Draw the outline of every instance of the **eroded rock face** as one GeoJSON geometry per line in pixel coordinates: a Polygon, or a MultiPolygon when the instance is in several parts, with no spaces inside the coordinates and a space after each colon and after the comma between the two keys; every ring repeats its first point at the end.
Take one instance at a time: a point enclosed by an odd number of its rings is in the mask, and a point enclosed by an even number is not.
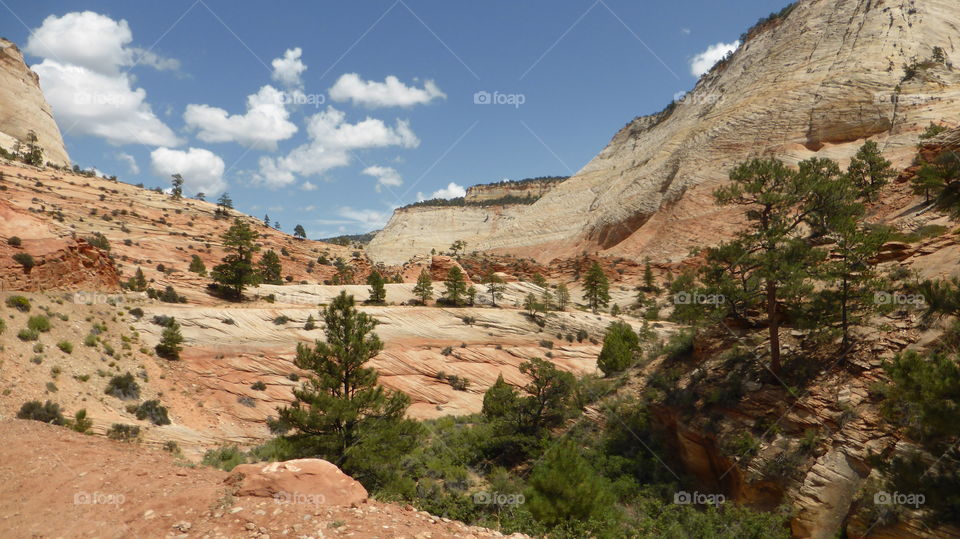
{"type": "Polygon", "coordinates": [[[361,484],[345,474],[335,465],[323,459],[296,459],[291,461],[250,464],[242,464],[233,469],[234,474],[226,480],[238,487],[237,495],[242,496],[272,497],[279,503],[309,503],[300,499],[307,500],[318,505],[328,505],[345,506],[364,502],[369,495],[361,484]]]}
{"type": "Polygon", "coordinates": [[[814,156],[838,159],[843,166],[868,137],[878,141],[888,158],[902,168],[913,158],[918,133],[931,122],[951,121],[960,111],[960,71],[941,64],[922,71],[905,81],[903,65],[930,57],[934,46],[943,47],[950,60],[960,65],[960,53],[951,44],[960,20],[960,8],[954,0],[859,2],[836,0],[802,0],[785,20],[754,33],[727,63],[708,73],[682,101],[660,114],[637,118],[616,134],[606,148],[574,176],[556,186],[534,204],[501,208],[418,208],[398,211],[370,246],[369,254],[378,260],[395,263],[461,239],[472,249],[510,252],[546,261],[587,250],[636,259],[651,256],[655,262],[683,259],[691,247],[721,241],[737,228],[738,214],[715,206],[711,194],[735,163],[755,155],[774,155],[792,164],[814,156]]]}
{"type": "Polygon", "coordinates": [[[40,88],[38,75],[26,66],[21,51],[10,41],[0,38],[0,147],[11,149],[15,141],[26,141],[29,130],[33,130],[38,135],[38,142],[44,151],[44,161],[63,166],[70,166],[70,161],[50,106],[46,101],[40,88]]]}

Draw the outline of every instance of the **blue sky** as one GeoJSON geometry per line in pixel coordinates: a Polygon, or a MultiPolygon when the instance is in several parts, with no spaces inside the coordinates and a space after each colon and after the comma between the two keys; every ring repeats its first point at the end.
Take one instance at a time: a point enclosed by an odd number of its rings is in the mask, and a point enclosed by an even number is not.
{"type": "Polygon", "coordinates": [[[267,213],[288,232],[299,222],[313,238],[380,228],[394,207],[434,196],[453,196],[472,184],[545,175],[570,175],[584,165],[634,116],[656,112],[696,83],[695,70],[702,70],[736,43],[738,36],[759,18],[782,8],[786,0],[715,1],[639,2],[626,0],[449,2],[409,0],[366,0],[362,2],[250,2],[246,0],[86,1],[0,0],[4,36],[18,43],[41,78],[74,162],[137,184],[168,187],[171,172],[183,172],[189,194],[204,190],[210,200],[226,189],[239,210],[260,217],[267,213]]]}

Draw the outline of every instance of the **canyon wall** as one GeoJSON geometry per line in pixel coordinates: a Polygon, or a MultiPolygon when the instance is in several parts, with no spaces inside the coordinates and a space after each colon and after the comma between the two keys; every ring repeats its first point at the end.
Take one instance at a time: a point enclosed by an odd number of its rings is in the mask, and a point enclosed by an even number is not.
{"type": "Polygon", "coordinates": [[[464,239],[472,249],[515,253],[545,261],[586,251],[638,259],[649,256],[656,262],[682,260],[691,247],[724,239],[737,228],[740,218],[733,210],[716,207],[711,195],[734,164],[752,156],[773,155],[791,164],[815,156],[837,159],[843,166],[866,139],[876,140],[896,166],[907,166],[914,153],[918,135],[931,121],[955,126],[960,107],[960,73],[951,62],[960,62],[955,38],[960,16],[955,0],[801,0],[787,18],[762,25],[730,58],[705,75],[683,99],[658,114],[636,118],[617,133],[605,149],[571,178],[557,185],[536,202],[497,213],[447,208],[414,211],[398,210],[367,251],[377,260],[395,263],[433,248],[447,248],[453,240],[464,239]],[[933,47],[942,47],[948,62],[923,66],[907,79],[904,66],[932,57],[933,47]]]}

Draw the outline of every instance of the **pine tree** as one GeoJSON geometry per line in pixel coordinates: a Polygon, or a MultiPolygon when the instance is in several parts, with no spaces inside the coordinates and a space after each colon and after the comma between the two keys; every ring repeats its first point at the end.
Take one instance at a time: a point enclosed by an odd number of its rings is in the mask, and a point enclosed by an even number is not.
{"type": "Polygon", "coordinates": [[[610,300],[609,289],[609,282],[598,262],[594,261],[584,278],[584,299],[595,314],[600,308],[608,305],[610,300]]]}
{"type": "Polygon", "coordinates": [[[306,321],[304,326],[304,330],[309,331],[316,329],[316,321],[312,314],[310,316],[309,314],[307,321],[306,321]]]}
{"type": "Polygon", "coordinates": [[[656,286],[653,273],[649,257],[646,257],[644,264],[643,283],[642,291],[649,293],[658,291],[656,286]]]}
{"type": "Polygon", "coordinates": [[[191,272],[196,273],[201,276],[206,276],[207,272],[205,265],[202,260],[198,255],[194,254],[192,256],[190,265],[188,269],[191,272]]]}
{"type": "Polygon", "coordinates": [[[519,411],[519,396],[516,389],[512,386],[506,383],[501,373],[494,384],[485,392],[482,407],[482,414],[489,420],[508,418],[515,423],[518,421],[517,415],[519,411]]]}
{"type": "Polygon", "coordinates": [[[827,167],[808,166],[803,173],[794,172],[777,159],[755,159],[737,165],[730,173],[731,184],[714,191],[715,201],[721,205],[745,206],[749,227],[732,240],[708,251],[707,280],[714,279],[713,285],[721,284],[732,295],[723,306],[731,307],[740,302],[748,307],[760,303],[766,312],[771,354],[770,369],[777,375],[781,370],[781,354],[779,332],[782,321],[778,304],[787,291],[792,298],[801,297],[809,291],[808,281],[817,269],[825,253],[812,247],[801,234],[801,226],[813,215],[822,215],[824,206],[835,202],[822,196],[813,196],[832,186],[834,178],[814,173],[827,167]]]}
{"type": "Polygon", "coordinates": [[[538,272],[537,272],[532,275],[531,280],[532,283],[542,288],[546,288],[548,284],[544,276],[538,272]]]}
{"type": "Polygon", "coordinates": [[[847,171],[848,175],[856,187],[861,198],[872,201],[881,188],[897,175],[892,167],[892,163],[884,158],[877,143],[873,141],[867,141],[858,151],[851,161],[847,171]]]}
{"type": "Polygon", "coordinates": [[[147,282],[144,274],[141,268],[138,267],[133,278],[130,279],[130,288],[135,291],[142,291],[146,290],[147,286],[147,282]]]}
{"type": "Polygon", "coordinates": [[[467,302],[470,307],[474,306],[476,298],[478,292],[475,286],[469,285],[466,291],[467,302]]]}
{"type": "Polygon", "coordinates": [[[369,290],[369,298],[366,303],[377,304],[384,304],[386,300],[386,295],[385,282],[382,276],[378,271],[374,270],[369,276],[366,283],[371,287],[369,290]]]}
{"type": "Polygon", "coordinates": [[[271,222],[270,218],[268,214],[266,214],[263,220],[264,226],[269,227],[271,226],[271,222]]]}
{"type": "Polygon", "coordinates": [[[241,300],[243,289],[247,286],[254,285],[259,282],[259,276],[253,266],[253,254],[260,248],[255,244],[260,235],[241,219],[237,218],[232,225],[221,238],[222,244],[227,253],[220,264],[215,267],[212,272],[212,277],[214,281],[227,287],[235,299],[241,300]]]}
{"type": "Polygon", "coordinates": [[[524,300],[523,307],[527,311],[529,315],[533,316],[542,309],[541,305],[537,299],[536,294],[532,293],[528,293],[524,300]]]}
{"type": "Polygon", "coordinates": [[[226,210],[233,209],[233,202],[228,193],[224,192],[219,198],[217,204],[218,207],[221,211],[226,212],[226,210]]]}
{"type": "Polygon", "coordinates": [[[526,506],[536,519],[549,528],[570,522],[584,522],[608,512],[615,502],[615,498],[603,476],[592,468],[589,462],[582,456],[583,451],[569,440],[564,440],[551,447],[542,460],[536,464],[531,474],[526,493],[526,506]]]}
{"type": "Polygon", "coordinates": [[[180,353],[182,349],[181,345],[184,339],[180,331],[180,326],[174,319],[162,331],[160,343],[155,346],[155,350],[158,356],[162,357],[169,360],[180,360],[180,353]]]}
{"type": "Polygon", "coordinates": [[[465,250],[467,243],[462,240],[455,240],[450,247],[451,255],[459,259],[461,253],[465,250]]]}
{"type": "Polygon", "coordinates": [[[622,371],[634,364],[639,347],[639,337],[627,322],[618,321],[610,324],[604,337],[603,344],[597,363],[598,368],[606,375],[622,371]]]}
{"type": "Polygon", "coordinates": [[[291,438],[303,444],[305,452],[327,459],[368,485],[389,470],[399,468],[399,459],[415,448],[420,434],[419,424],[404,418],[410,401],[406,395],[397,391],[389,391],[378,385],[378,372],[365,364],[382,350],[383,344],[374,331],[376,321],[368,315],[357,311],[353,298],[342,291],[324,311],[326,341],[316,341],[314,348],[300,343],[297,348],[296,366],[310,372],[307,382],[294,392],[295,399],[292,405],[278,409],[279,419],[270,425],[274,431],[295,431],[291,438]]]}
{"type": "Polygon", "coordinates": [[[453,265],[448,272],[447,278],[444,284],[446,289],[444,293],[445,299],[451,304],[455,306],[459,306],[463,304],[464,298],[467,292],[467,287],[465,277],[463,272],[459,266],[453,265]]]}
{"type": "Polygon", "coordinates": [[[294,229],[294,237],[300,239],[305,239],[307,236],[306,232],[303,226],[299,224],[297,224],[294,229]]]}
{"type": "Polygon", "coordinates": [[[486,286],[486,290],[490,297],[493,308],[497,306],[497,300],[502,298],[506,287],[503,280],[493,272],[489,272],[484,277],[483,281],[486,286]]]}
{"type": "Polygon", "coordinates": [[[184,183],[184,179],[180,173],[172,175],[171,186],[172,184],[171,193],[171,197],[175,200],[180,200],[182,197],[182,187],[184,183]]]}
{"type": "Polygon", "coordinates": [[[558,284],[556,297],[557,305],[557,309],[560,311],[565,311],[566,306],[570,303],[570,294],[567,286],[564,283],[558,284]]]}
{"type": "Polygon", "coordinates": [[[540,302],[543,307],[544,311],[551,311],[554,307],[555,296],[554,295],[549,288],[544,288],[541,294],[540,302]]]}
{"type": "Polygon", "coordinates": [[[420,301],[424,306],[433,296],[432,280],[429,272],[425,269],[423,269],[418,277],[416,285],[413,289],[413,293],[420,301]]]}
{"type": "Polygon", "coordinates": [[[274,250],[270,249],[263,254],[257,265],[257,269],[260,281],[268,284],[279,285],[283,284],[282,273],[282,266],[280,258],[274,250]]]}

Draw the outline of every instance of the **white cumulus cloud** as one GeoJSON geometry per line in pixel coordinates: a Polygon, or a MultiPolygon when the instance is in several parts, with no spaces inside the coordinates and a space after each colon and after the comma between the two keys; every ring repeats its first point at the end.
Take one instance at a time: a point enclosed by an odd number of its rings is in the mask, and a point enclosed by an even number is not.
{"type": "Polygon", "coordinates": [[[188,128],[198,130],[197,138],[206,142],[235,142],[255,149],[268,150],[275,150],[279,141],[287,139],[297,132],[297,126],[289,121],[289,113],[285,106],[285,94],[270,85],[265,85],[255,94],[247,97],[247,113],[240,115],[229,115],[226,110],[208,105],[191,104],[187,106],[183,116],[188,128]]]}
{"type": "Polygon", "coordinates": [[[450,182],[447,187],[434,191],[429,197],[418,191],[417,197],[419,201],[422,201],[430,199],[449,199],[463,197],[466,195],[466,190],[464,187],[453,182],[450,182]]]}
{"type": "Polygon", "coordinates": [[[736,50],[740,45],[740,41],[737,40],[731,43],[724,43],[720,42],[710,46],[704,51],[696,55],[690,60],[691,72],[693,75],[699,77],[708,72],[718,62],[728,54],[736,50]]]}
{"type": "Polygon", "coordinates": [[[202,192],[209,196],[218,194],[226,189],[227,184],[223,178],[225,167],[224,161],[220,157],[206,149],[190,148],[186,151],[174,150],[167,148],[159,148],[150,153],[153,173],[168,178],[174,174],[179,174],[183,176],[186,189],[194,193],[202,192]]]}
{"type": "Polygon", "coordinates": [[[423,89],[406,85],[393,75],[387,76],[384,82],[366,81],[355,73],[348,73],[341,76],[329,90],[329,95],[332,100],[337,102],[350,101],[354,104],[370,108],[389,107],[395,106],[408,107],[419,104],[426,104],[436,99],[445,99],[446,95],[437,86],[432,80],[425,81],[423,89]]]}
{"type": "Polygon", "coordinates": [[[384,227],[392,215],[392,211],[381,211],[370,209],[356,209],[349,207],[341,207],[337,209],[337,214],[353,224],[363,227],[367,230],[380,229],[384,227]]]}
{"type": "Polygon", "coordinates": [[[288,87],[297,87],[302,85],[301,75],[308,68],[300,59],[302,52],[301,48],[295,48],[286,50],[283,57],[272,60],[271,64],[273,68],[272,79],[288,87]]]}
{"type": "Polygon", "coordinates": [[[47,17],[39,28],[34,30],[25,47],[26,53],[43,58],[42,63],[31,66],[39,76],[46,100],[50,103],[62,128],[67,133],[87,134],[100,137],[115,145],[135,143],[158,146],[177,146],[183,142],[153,112],[143,88],[134,88],[134,79],[122,70],[138,62],[156,68],[178,68],[178,62],[129,46],[132,41],[132,33],[126,20],[115,21],[109,17],[88,11],[47,17]]]}
{"type": "Polygon", "coordinates": [[[259,162],[260,170],[253,179],[272,187],[282,187],[294,182],[297,176],[307,177],[321,174],[331,169],[348,165],[351,161],[351,151],[394,146],[416,148],[420,142],[406,121],[398,120],[393,128],[381,120],[369,117],[353,124],[347,122],[345,113],[329,106],[325,111],[315,114],[308,119],[307,128],[308,142],[295,148],[285,156],[275,157],[262,157],[259,162]]]}
{"type": "Polygon", "coordinates": [[[398,187],[402,185],[403,181],[399,172],[391,167],[375,166],[371,166],[364,169],[361,173],[377,178],[376,191],[380,192],[382,187],[398,187]]]}

